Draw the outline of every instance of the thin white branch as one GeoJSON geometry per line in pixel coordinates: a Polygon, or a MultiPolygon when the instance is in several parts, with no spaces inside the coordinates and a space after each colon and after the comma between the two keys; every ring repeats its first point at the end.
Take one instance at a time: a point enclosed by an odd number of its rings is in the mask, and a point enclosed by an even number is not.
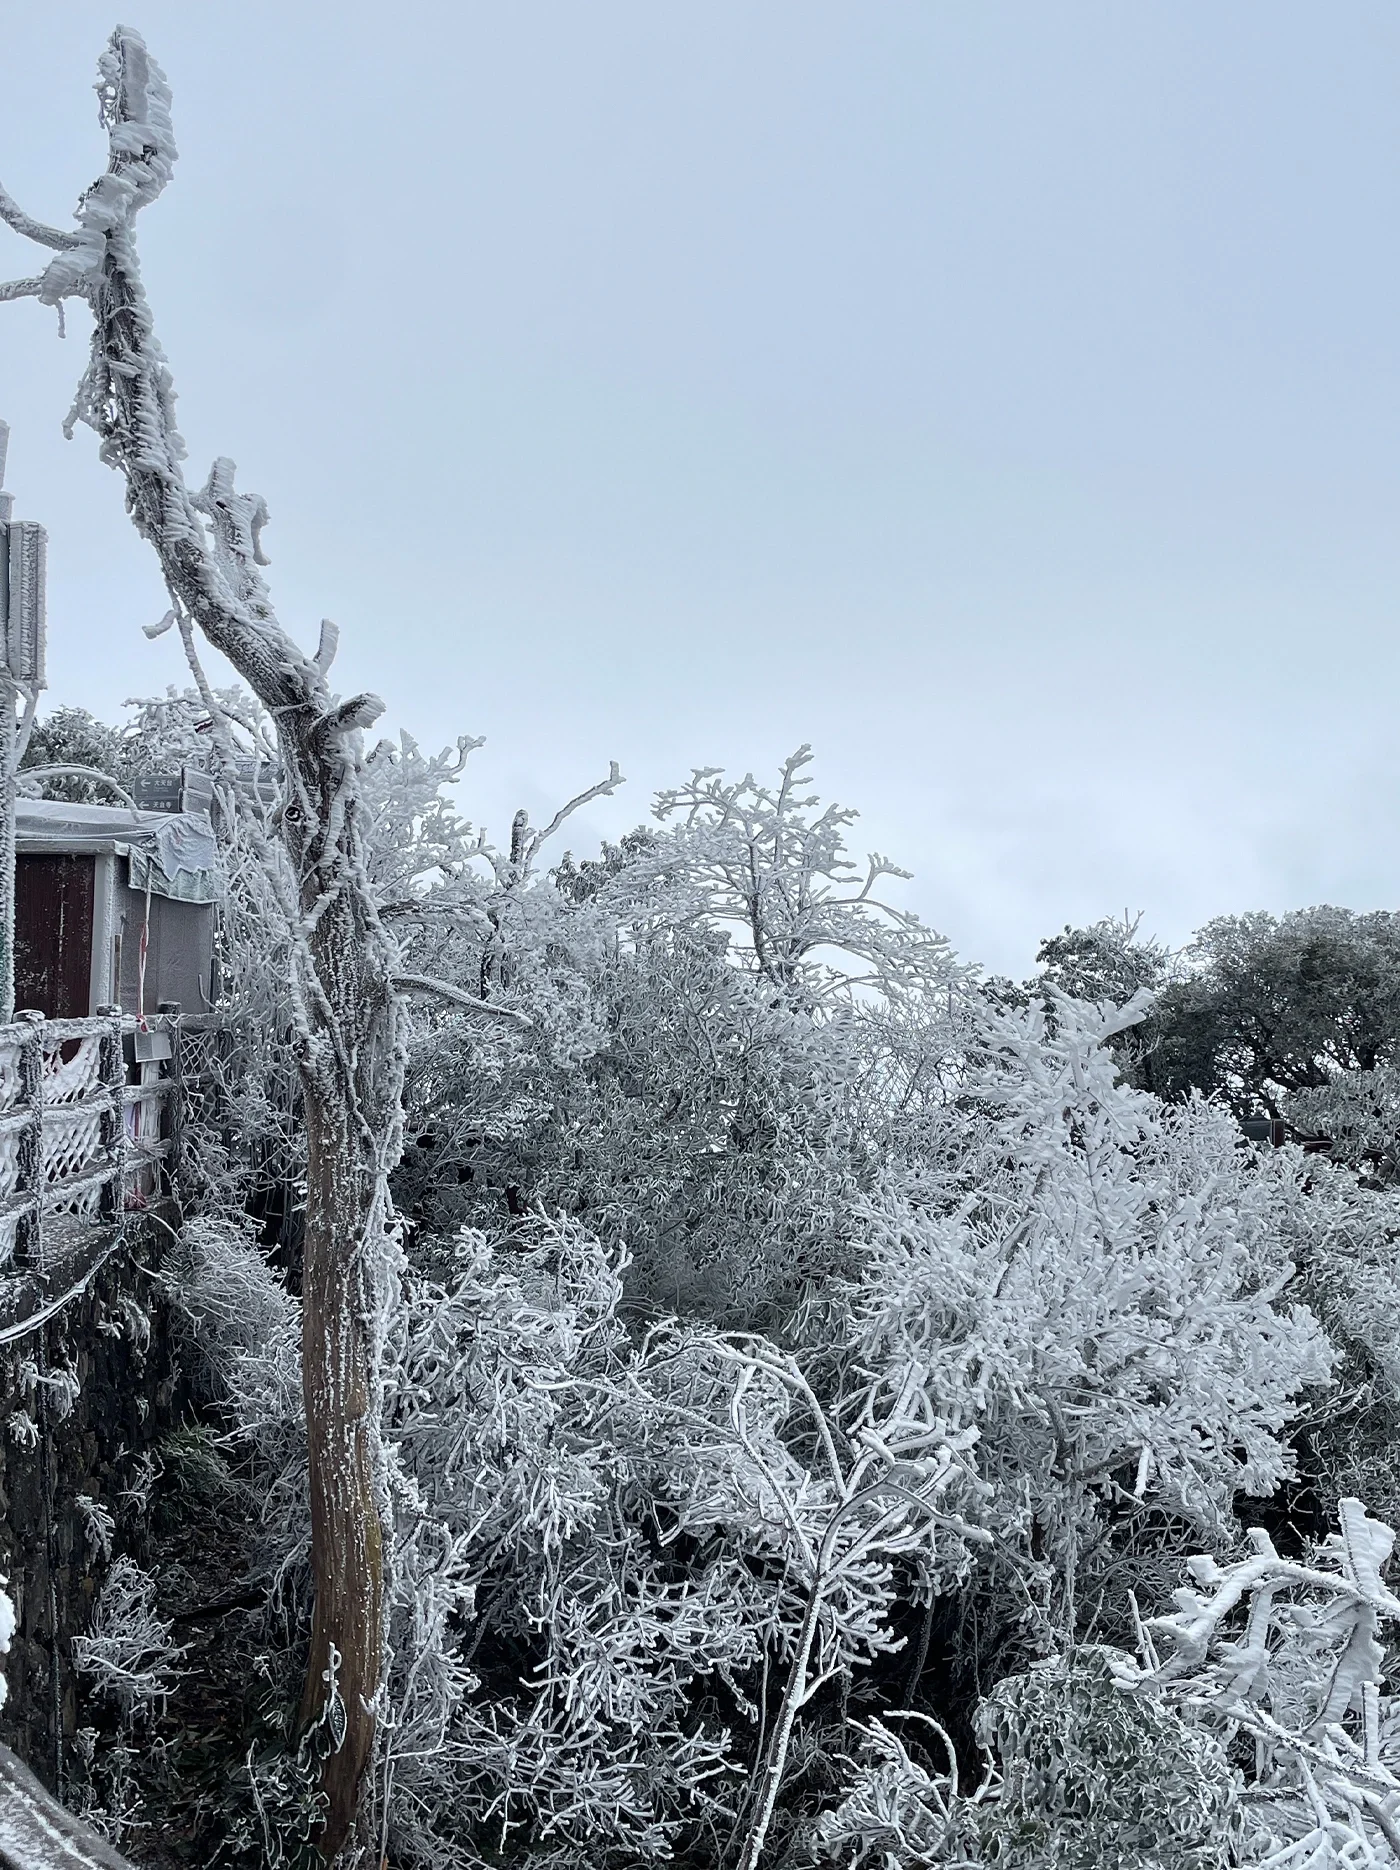
{"type": "Polygon", "coordinates": [[[71,250],[80,244],[80,238],[77,234],[56,229],[25,214],[0,185],[0,220],[5,221],[18,235],[57,251],[71,250]]]}
{"type": "Polygon", "coordinates": [[[120,783],[102,770],[85,765],[64,763],[38,766],[19,769],[18,777],[24,780],[41,781],[63,777],[74,777],[83,778],[104,786],[117,795],[122,804],[133,810],[139,809],[134,799],[120,783]]]}
{"type": "Polygon", "coordinates": [[[395,989],[402,992],[417,992],[433,994],[467,1010],[526,1026],[533,1024],[525,1015],[514,1009],[483,1000],[436,978],[412,974],[396,974],[392,982],[395,989]]]}
{"type": "Polygon", "coordinates": [[[532,858],[549,838],[555,834],[572,814],[597,797],[609,796],[625,782],[617,762],[613,760],[610,764],[609,777],[578,795],[559,809],[546,827],[534,833],[529,849],[532,858]]]}

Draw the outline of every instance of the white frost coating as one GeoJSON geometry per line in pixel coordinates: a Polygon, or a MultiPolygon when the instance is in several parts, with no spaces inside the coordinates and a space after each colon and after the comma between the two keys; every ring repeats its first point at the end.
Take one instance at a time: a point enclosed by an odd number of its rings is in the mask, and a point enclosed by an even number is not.
{"type": "Polygon", "coordinates": [[[0,1745],[0,1870],[133,1870],[132,1866],[103,1838],[61,1806],[12,1752],[0,1745]]]}
{"type": "Polygon", "coordinates": [[[89,1634],[73,1637],[74,1666],[96,1698],[114,1703],[128,1722],[144,1718],[159,1710],[170,1692],[184,1648],[171,1640],[171,1624],[157,1613],[155,1580],[129,1557],[122,1554],[112,1564],[104,1581],[89,1634]]]}
{"type": "Polygon", "coordinates": [[[1337,1870],[1400,1863],[1400,1736],[1385,1700],[1387,1665],[1383,1628],[1400,1620],[1400,1603],[1379,1576],[1396,1542],[1392,1529],[1368,1516],[1360,1500],[1345,1497],[1338,1503],[1338,1531],[1321,1542],[1303,1563],[1282,1558],[1262,1527],[1249,1530],[1250,1555],[1223,1567],[1207,1554],[1187,1561],[1192,1583],[1173,1592],[1177,1610],[1147,1622],[1142,1645],[1152,1667],[1135,1692],[1159,1694],[1255,1744],[1254,1774],[1246,1793],[1257,1820],[1272,1834],[1259,1862],[1269,1870],[1337,1870]],[[1159,1664],[1153,1644],[1159,1639],[1171,1653],[1159,1664]]]}
{"type": "MultiPolygon", "coordinates": [[[[14,1603],[7,1591],[3,1587],[7,1580],[0,1576],[0,1656],[7,1654],[16,1628],[16,1613],[14,1603]]],[[[0,1706],[3,1706],[7,1696],[8,1685],[3,1673],[0,1673],[0,1706]]]]}
{"type": "MultiPolygon", "coordinates": [[[[776,790],[759,785],[751,774],[726,785],[719,769],[695,769],[689,784],[659,793],[654,816],[678,821],[675,838],[699,915],[733,929],[761,977],[804,1000],[843,998],[857,984],[885,990],[918,980],[957,978],[948,944],[911,913],[892,906],[875,893],[884,879],[903,880],[910,874],[879,853],[868,854],[864,877],[845,853],[844,834],[858,813],[833,804],[817,811],[821,801],[809,791],[812,751],[805,744],[784,761],[776,790]]],[[[674,868],[675,858],[668,850],[665,861],[674,868]]]]}

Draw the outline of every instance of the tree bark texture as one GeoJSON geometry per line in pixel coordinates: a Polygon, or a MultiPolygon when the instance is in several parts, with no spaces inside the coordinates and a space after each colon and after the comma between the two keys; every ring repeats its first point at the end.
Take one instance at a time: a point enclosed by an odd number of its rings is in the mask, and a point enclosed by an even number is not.
{"type": "Polygon", "coordinates": [[[385,1224],[382,1165],[376,1158],[376,1136],[392,1130],[398,1113],[384,1110],[376,1127],[364,1122],[377,1097],[395,1079],[392,989],[384,969],[366,964],[374,954],[353,899],[341,899],[321,917],[311,941],[316,974],[338,1016],[338,1035],[365,1081],[358,1096],[339,1095],[334,1057],[303,1073],[307,1124],[308,1174],[303,1273],[302,1340],[312,1518],[312,1567],[316,1589],[312,1633],[302,1705],[303,1724],[314,1721],[324,1702],[332,1672],[345,1716],[344,1739],[326,1761],[323,1786],[329,1802],[325,1838],[327,1849],[350,1836],[376,1733],[373,1709],[383,1675],[385,1539],[377,1332],[384,1305],[382,1257],[374,1249],[385,1224]]]}

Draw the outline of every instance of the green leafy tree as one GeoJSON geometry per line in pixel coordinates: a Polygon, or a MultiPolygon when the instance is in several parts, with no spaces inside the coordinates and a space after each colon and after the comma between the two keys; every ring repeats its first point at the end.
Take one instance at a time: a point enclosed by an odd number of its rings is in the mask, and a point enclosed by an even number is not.
{"type": "MultiPolygon", "coordinates": [[[[1066,926],[1061,934],[1044,939],[1035,957],[1043,974],[1024,983],[1023,994],[1044,1000],[1049,989],[1052,999],[1046,1003],[1053,1017],[1053,993],[1096,1004],[1107,1002],[1122,1006],[1144,991],[1154,998],[1154,1007],[1137,1023],[1114,1034],[1108,1042],[1124,1079],[1137,1089],[1159,1089],[1154,1064],[1160,1041],[1155,997],[1174,976],[1178,958],[1156,938],[1140,938],[1141,915],[1121,918],[1107,917],[1085,927],[1066,926]]],[[[1015,1002],[994,989],[993,998],[1007,1005],[1015,1002]]]]}
{"type": "MultiPolygon", "coordinates": [[[[51,767],[83,767],[104,773],[128,791],[135,772],[141,769],[140,753],[129,730],[109,726],[84,709],[73,705],[54,709],[34,725],[20,767],[22,772],[51,767]]],[[[76,772],[46,778],[42,788],[49,797],[80,803],[115,803],[113,790],[95,779],[76,772]]]]}
{"type": "Polygon", "coordinates": [[[1327,1086],[1343,1072],[1371,1072],[1394,1061],[1400,1048],[1400,916],[1386,910],[1362,914],[1324,905],[1276,916],[1261,912],[1218,918],[1201,930],[1190,953],[1191,971],[1164,986],[1157,1008],[1157,1045],[1153,1063],[1154,1087],[1169,1098],[1194,1089],[1224,1095],[1241,1116],[1261,1108],[1276,1117],[1288,1116],[1288,1098],[1327,1086]]]}

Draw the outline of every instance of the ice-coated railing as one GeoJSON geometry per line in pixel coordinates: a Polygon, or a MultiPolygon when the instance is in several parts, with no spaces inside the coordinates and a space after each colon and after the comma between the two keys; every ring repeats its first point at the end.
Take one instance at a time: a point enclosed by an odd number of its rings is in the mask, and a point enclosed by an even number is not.
{"type": "Polygon", "coordinates": [[[181,1020],[173,1010],[139,1020],[112,1007],[85,1018],[51,1020],[36,1012],[20,1012],[11,1024],[0,1027],[0,1267],[43,1268],[46,1235],[72,1232],[72,1224],[116,1222],[125,1211],[147,1207],[169,1188],[179,1142],[181,1020]]]}

